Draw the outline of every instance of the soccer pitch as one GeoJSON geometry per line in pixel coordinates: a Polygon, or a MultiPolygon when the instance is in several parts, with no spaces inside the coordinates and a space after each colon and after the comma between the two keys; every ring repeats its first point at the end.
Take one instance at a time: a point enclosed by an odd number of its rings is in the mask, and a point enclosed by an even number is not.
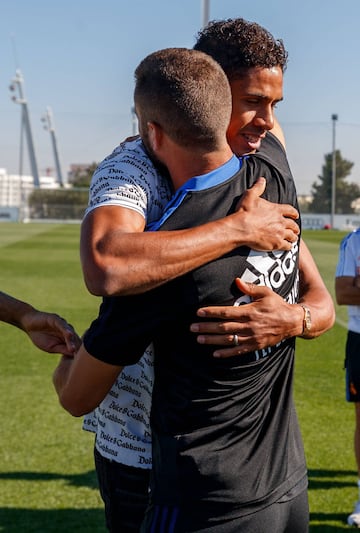
{"type": "MultiPolygon", "coordinates": [[[[43,353],[36,349],[22,332],[6,324],[0,324],[0,356],[1,360],[0,409],[2,425],[0,433],[1,446],[0,457],[0,531],[6,533],[30,532],[39,533],[70,531],[68,532],[105,533],[102,502],[98,493],[92,455],[93,436],[81,430],[81,419],[74,419],[60,407],[50,378],[60,356],[43,353]]],[[[13,224],[2,223],[0,227],[0,273],[2,290],[27,301],[40,309],[59,313],[67,319],[81,335],[95,315],[100,301],[87,293],[82,277],[79,258],[79,225],[13,224]]]]}
{"type": "MultiPolygon", "coordinates": [[[[58,356],[43,353],[36,349],[22,332],[8,325],[0,323],[0,350],[1,366],[0,389],[1,439],[0,466],[0,532],[15,533],[21,531],[41,533],[64,531],[86,533],[105,533],[102,503],[97,489],[93,463],[93,436],[81,430],[81,419],[72,418],[59,406],[51,381],[52,372],[58,361],[58,356]]],[[[309,471],[310,487],[311,533],[336,532],[349,529],[345,521],[357,497],[355,464],[353,450],[353,407],[345,402],[343,361],[346,332],[346,308],[337,308],[337,323],[333,329],[318,339],[310,341],[298,339],[295,384],[295,397],[305,445],[309,471]]],[[[100,300],[88,294],[82,278],[79,257],[79,224],[19,224],[1,223],[0,228],[0,268],[1,290],[28,301],[38,308],[58,313],[66,318],[81,334],[96,315],[100,300]]],[[[328,231],[304,231],[304,238],[312,252],[329,290],[334,294],[334,276],[339,244],[344,233],[328,231]]]]}

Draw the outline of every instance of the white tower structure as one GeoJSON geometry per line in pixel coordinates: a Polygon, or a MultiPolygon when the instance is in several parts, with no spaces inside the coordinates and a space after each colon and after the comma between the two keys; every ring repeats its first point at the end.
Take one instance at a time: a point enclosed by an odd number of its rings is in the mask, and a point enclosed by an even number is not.
{"type": "Polygon", "coordinates": [[[54,125],[52,111],[50,107],[46,107],[46,113],[41,119],[44,125],[45,130],[49,131],[52,145],[55,164],[57,180],[60,186],[63,187],[64,185],[59,157],[54,125]]]}
{"type": "Polygon", "coordinates": [[[15,94],[13,94],[12,99],[15,103],[21,104],[22,113],[21,120],[25,131],[30,163],[31,170],[34,182],[34,187],[39,189],[40,183],[38,169],[35,153],[29,114],[26,97],[25,99],[23,84],[24,82],[21,72],[17,68],[15,78],[14,77],[10,86],[10,91],[14,93],[18,88],[18,96],[15,94]]]}

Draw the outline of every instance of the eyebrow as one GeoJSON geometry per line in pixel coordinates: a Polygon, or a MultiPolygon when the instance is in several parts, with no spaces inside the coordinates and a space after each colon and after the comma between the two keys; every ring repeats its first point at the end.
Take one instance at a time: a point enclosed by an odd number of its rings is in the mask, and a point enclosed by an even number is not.
{"type": "MultiPolygon", "coordinates": [[[[267,100],[269,99],[268,96],[265,95],[260,93],[246,93],[244,96],[244,97],[249,98],[253,97],[258,98],[263,100],[267,100]]],[[[274,103],[280,103],[284,98],[282,97],[279,99],[274,100],[274,103]]]]}

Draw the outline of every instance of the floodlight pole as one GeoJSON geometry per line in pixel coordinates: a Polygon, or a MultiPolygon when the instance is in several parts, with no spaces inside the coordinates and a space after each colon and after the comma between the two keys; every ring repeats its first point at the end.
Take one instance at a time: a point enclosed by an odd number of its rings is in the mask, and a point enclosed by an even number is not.
{"type": "Polygon", "coordinates": [[[210,2],[210,0],[202,0],[202,26],[203,28],[208,25],[209,20],[210,2]]]}
{"type": "Polygon", "coordinates": [[[332,121],[332,171],[331,194],[331,228],[334,229],[334,221],[336,210],[336,122],[338,119],[338,115],[333,113],[331,117],[332,121]]]}
{"type": "Polygon", "coordinates": [[[51,107],[46,107],[46,113],[41,119],[44,125],[45,130],[49,131],[51,139],[52,145],[55,164],[56,169],[57,181],[62,188],[64,185],[59,157],[56,138],[52,112],[51,107]]]}
{"type": "Polygon", "coordinates": [[[18,89],[19,96],[13,95],[12,100],[16,103],[20,104],[22,109],[22,123],[25,129],[31,169],[32,175],[33,175],[34,185],[35,188],[40,188],[40,183],[38,169],[35,153],[30,121],[29,113],[26,99],[24,95],[23,84],[23,78],[21,72],[17,68],[15,78],[14,77],[10,86],[10,91],[14,93],[16,86],[18,89]]]}

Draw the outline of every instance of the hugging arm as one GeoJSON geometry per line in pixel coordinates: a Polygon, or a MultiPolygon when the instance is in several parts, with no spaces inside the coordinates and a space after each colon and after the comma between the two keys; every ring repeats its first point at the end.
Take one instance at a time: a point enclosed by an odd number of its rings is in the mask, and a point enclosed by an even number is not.
{"type": "Polygon", "coordinates": [[[297,210],[290,205],[276,204],[268,202],[260,197],[266,186],[265,178],[260,178],[253,187],[244,194],[236,212],[222,219],[189,229],[172,231],[144,232],[145,222],[141,215],[132,210],[117,206],[100,206],[89,213],[82,222],[80,247],[82,265],[85,282],[89,291],[98,296],[124,295],[141,293],[182,275],[243,245],[259,250],[288,250],[298,237],[297,210]]]}
{"type": "Polygon", "coordinates": [[[306,244],[301,239],[299,264],[300,276],[300,295],[298,304],[290,304],[286,302],[277,294],[267,287],[247,284],[240,280],[235,280],[240,290],[251,297],[252,302],[238,307],[228,306],[218,306],[206,307],[199,309],[198,314],[201,318],[208,318],[209,322],[205,321],[193,324],[190,329],[198,336],[198,341],[202,344],[210,344],[222,346],[213,353],[217,357],[225,357],[241,354],[275,345],[285,338],[296,336],[303,336],[303,330],[304,310],[299,304],[305,305],[310,309],[312,320],[311,330],[303,337],[308,338],[317,337],[332,327],[335,319],[335,312],[332,299],[321,277],[316,265],[306,244]],[[234,334],[238,335],[240,345],[234,346],[234,334]]]}

